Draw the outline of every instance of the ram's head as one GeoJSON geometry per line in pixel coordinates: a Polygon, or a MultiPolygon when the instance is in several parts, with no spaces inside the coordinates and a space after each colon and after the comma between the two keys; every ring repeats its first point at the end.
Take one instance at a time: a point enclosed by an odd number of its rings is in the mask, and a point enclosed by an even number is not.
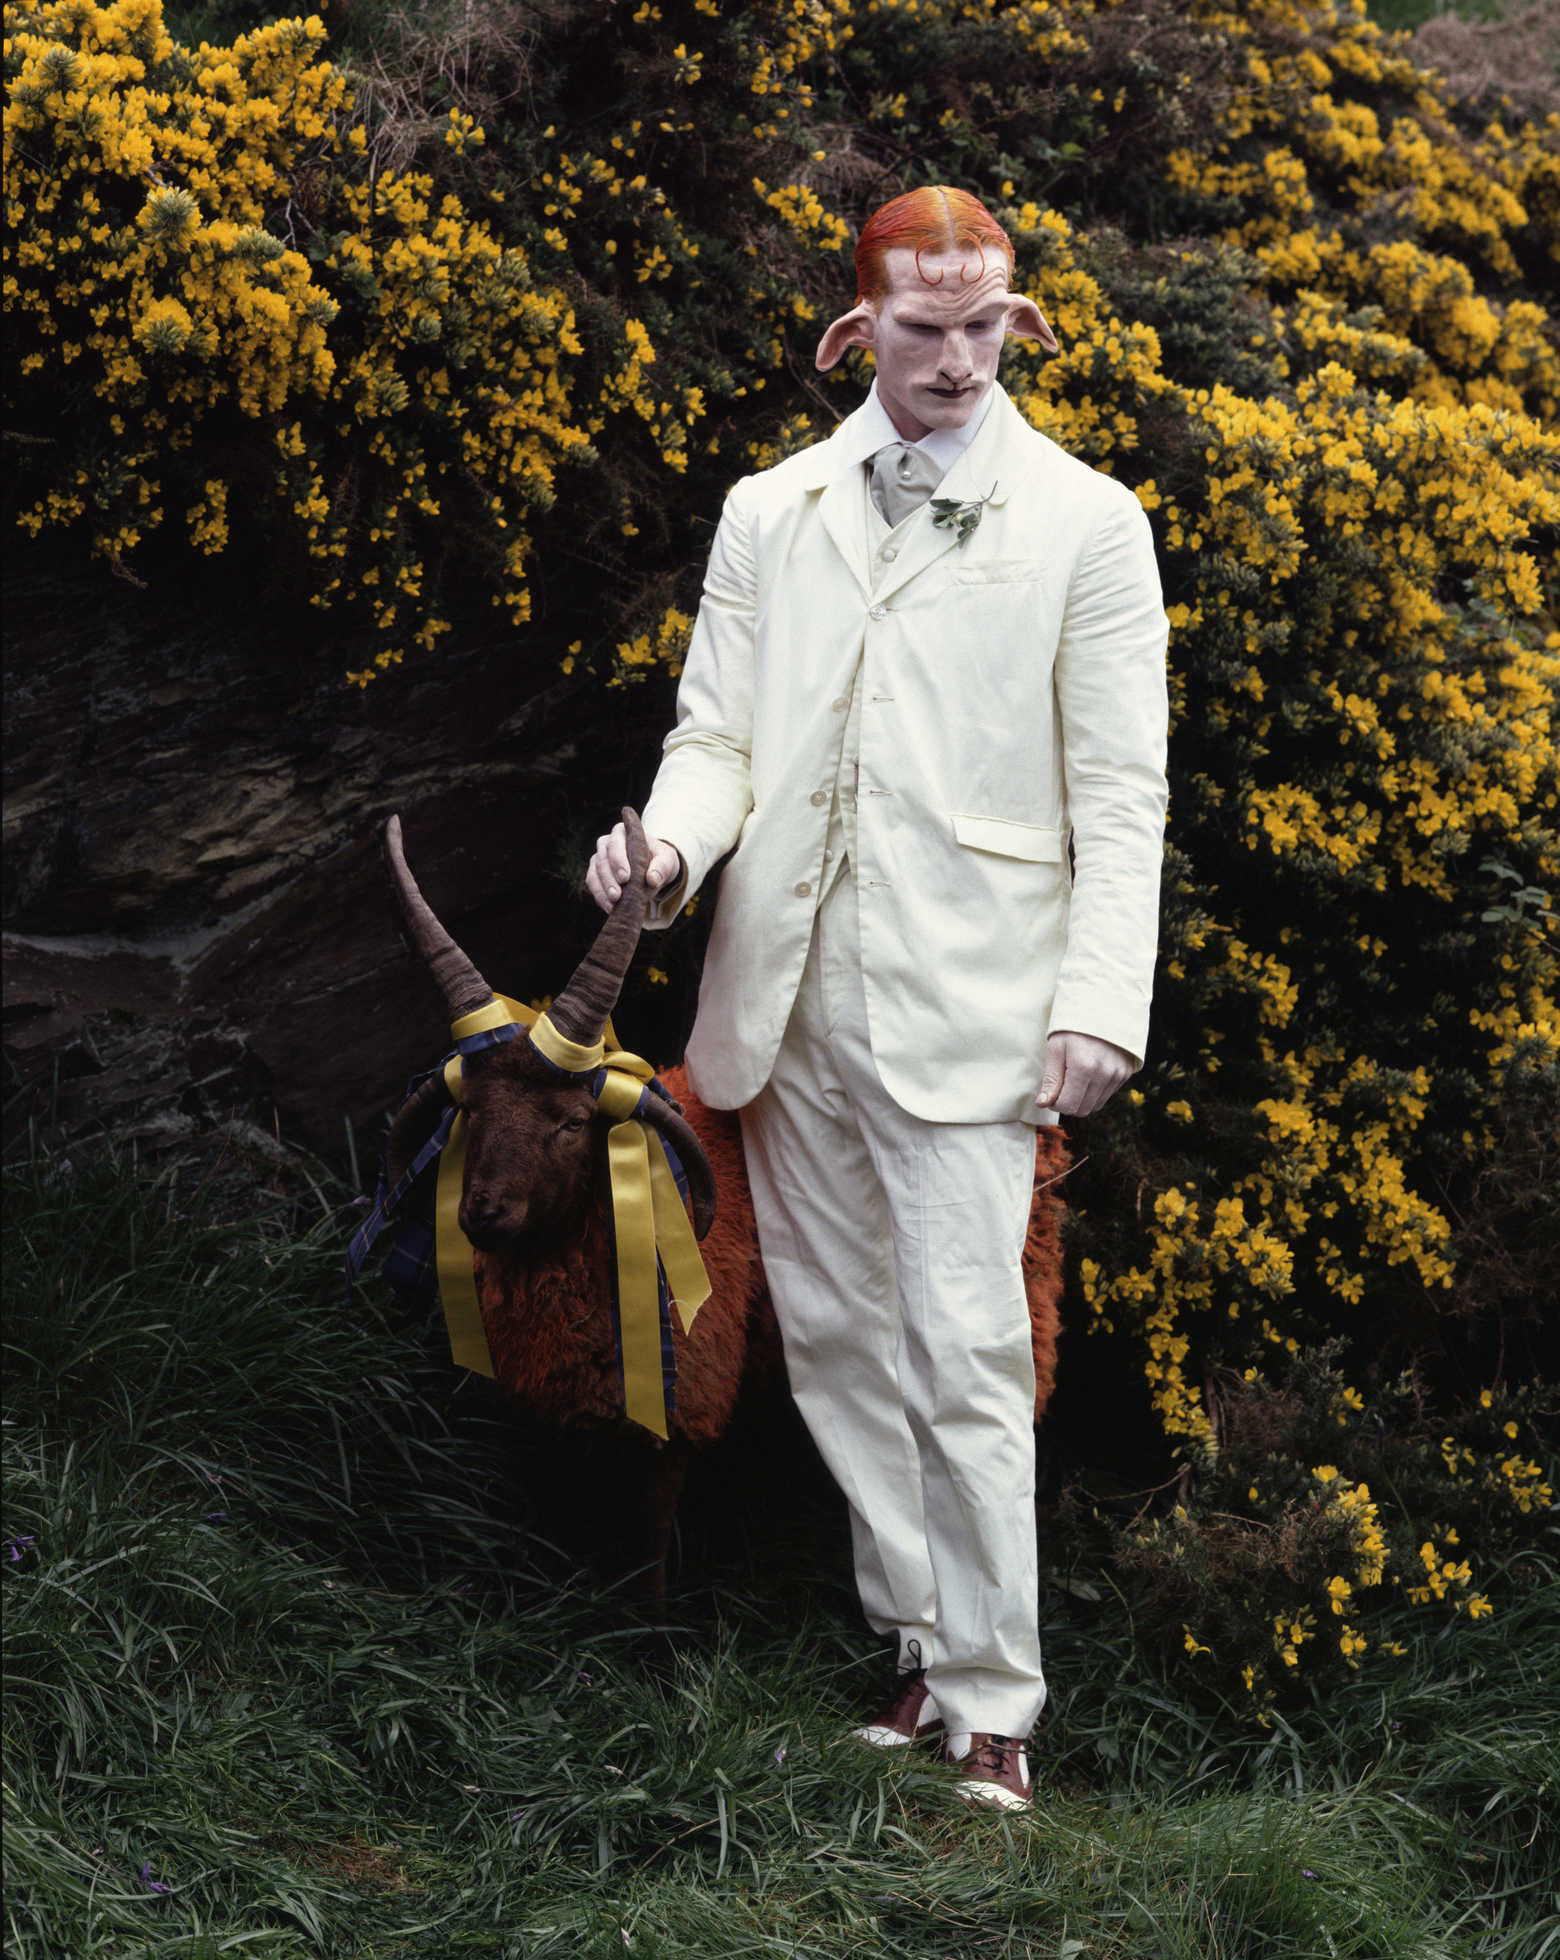
{"type": "MultiPolygon", "coordinates": [[[[467,1126],[464,1182],[459,1215],[460,1228],[478,1250],[543,1247],[578,1233],[603,1186],[605,1117],[598,1110],[589,1075],[560,1074],[522,1034],[466,1058],[461,1099],[467,1126]]],[[[629,883],[566,987],[547,1011],[559,1035],[586,1048],[602,1038],[643,926],[649,851],[637,814],[623,810],[632,866],[629,883]]],[[[405,864],[399,817],[390,817],[383,832],[387,862],[408,936],[444,997],[451,1021],[474,1012],[495,1000],[493,991],[435,916],[405,864]]],[[[689,1183],[696,1232],[703,1238],[715,1215],[715,1185],[708,1161],[691,1127],[663,1099],[647,1096],[641,1119],[661,1132],[682,1161],[689,1183]]],[[[437,1121],[446,1101],[437,1076],[427,1081],[396,1118],[387,1147],[387,1176],[392,1189],[437,1121]]]]}

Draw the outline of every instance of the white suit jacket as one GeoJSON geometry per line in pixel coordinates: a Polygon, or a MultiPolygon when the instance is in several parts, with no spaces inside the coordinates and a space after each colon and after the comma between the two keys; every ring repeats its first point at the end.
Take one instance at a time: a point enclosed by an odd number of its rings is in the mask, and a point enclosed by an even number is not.
{"type": "Polygon", "coordinates": [[[874,1058],[887,1091],[910,1113],[932,1121],[1032,1120],[1050,1028],[1090,1032],[1143,1058],[1154,964],[1164,816],[1167,630],[1149,525],[1135,496],[1032,430],[1000,388],[982,427],[934,496],[985,502],[978,527],[963,545],[927,506],[903,527],[892,563],[872,556],[860,412],[822,443],[736,485],[725,502],[679,692],[678,715],[642,819],[648,832],[680,847],[688,883],[646,921],[664,926],[728,850],[687,1059],[691,1085],[711,1107],[739,1108],[766,1084],[797,992],[823,878],[825,839],[853,679],[862,687],[856,865],[864,986],[874,1058]]]}

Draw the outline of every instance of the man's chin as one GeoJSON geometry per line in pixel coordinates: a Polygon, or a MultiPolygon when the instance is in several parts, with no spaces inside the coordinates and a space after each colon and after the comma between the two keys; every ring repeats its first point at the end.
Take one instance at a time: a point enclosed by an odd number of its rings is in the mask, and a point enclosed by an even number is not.
{"type": "Polygon", "coordinates": [[[967,423],[982,397],[983,390],[976,385],[956,392],[946,392],[930,389],[924,391],[919,406],[921,418],[933,427],[959,428],[967,423]]]}

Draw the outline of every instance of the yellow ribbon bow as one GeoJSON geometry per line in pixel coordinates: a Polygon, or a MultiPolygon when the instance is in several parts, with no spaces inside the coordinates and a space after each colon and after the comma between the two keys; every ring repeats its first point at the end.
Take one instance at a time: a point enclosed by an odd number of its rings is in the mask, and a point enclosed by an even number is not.
{"type": "MultiPolygon", "coordinates": [[[[668,1434],[662,1368],[657,1257],[686,1334],[712,1289],[661,1138],[633,1116],[643,1089],[655,1073],[647,1061],[619,1048],[609,1020],[605,1039],[585,1047],[560,1035],[545,1015],[501,995],[482,1008],[451,1023],[456,1041],[507,1024],[526,1028],[537,1050],[557,1066],[578,1074],[605,1067],[597,1105],[612,1122],[607,1143],[616,1255],[616,1286],[626,1414],[664,1441],[668,1434]]],[[[464,1179],[466,1124],[460,1105],[463,1057],[454,1055],[444,1064],[445,1087],[458,1110],[439,1163],[435,1216],[436,1265],[452,1356],[456,1363],[491,1378],[495,1374],[483,1327],[475,1280],[473,1248],[459,1228],[458,1213],[464,1179]]]]}

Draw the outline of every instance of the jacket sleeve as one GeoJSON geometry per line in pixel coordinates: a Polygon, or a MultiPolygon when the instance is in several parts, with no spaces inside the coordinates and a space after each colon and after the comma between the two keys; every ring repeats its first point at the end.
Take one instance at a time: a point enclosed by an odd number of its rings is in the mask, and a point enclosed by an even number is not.
{"type": "Polygon", "coordinates": [[[642,816],[647,833],[674,843],[681,853],[687,875],[674,889],[659,896],[646,911],[646,927],[666,927],[699,888],[712,867],[735,843],[753,803],[751,773],[757,566],[747,494],[751,479],[743,479],[729,493],[712,547],[701,600],[678,693],[676,724],[665,741],[663,759],[642,816]]]}
{"type": "Polygon", "coordinates": [[[1110,482],[1104,510],[1073,572],[1054,667],[1068,810],[1073,831],[1075,881],[1067,937],[1049,1027],[1096,1035],[1126,1050],[1140,1067],[1145,1050],[1158,932],[1158,901],[1167,795],[1165,768],[1168,715],[1166,676],[1167,625],[1148,519],[1132,493],[1110,482]]]}

